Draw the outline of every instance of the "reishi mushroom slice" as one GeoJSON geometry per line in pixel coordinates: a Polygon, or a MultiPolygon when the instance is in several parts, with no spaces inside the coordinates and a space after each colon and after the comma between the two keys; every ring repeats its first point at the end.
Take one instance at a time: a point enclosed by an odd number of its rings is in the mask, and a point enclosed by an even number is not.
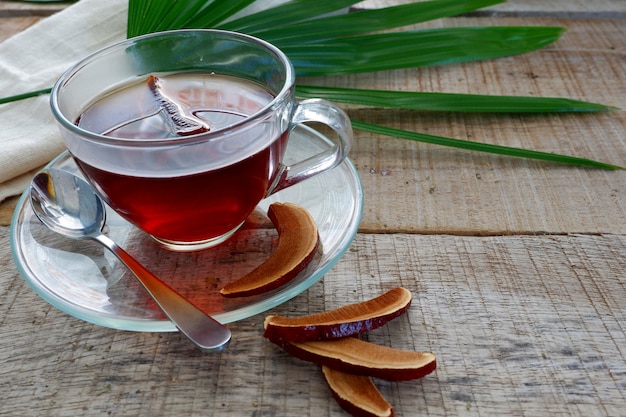
{"type": "Polygon", "coordinates": [[[380,392],[370,377],[350,374],[326,366],[322,366],[322,372],[327,383],[331,391],[339,406],[355,417],[394,417],[394,412],[393,408],[380,392]]]}
{"type": "Polygon", "coordinates": [[[348,373],[356,375],[369,376],[392,381],[406,381],[420,378],[436,370],[436,356],[432,353],[426,353],[396,349],[371,343],[354,337],[347,337],[339,339],[315,341],[297,342],[273,341],[288,353],[297,358],[322,365],[348,373]]]}
{"type": "Polygon", "coordinates": [[[224,286],[220,291],[221,295],[225,297],[240,297],[256,295],[278,288],[297,276],[300,272],[304,270],[315,257],[320,245],[320,240],[317,225],[307,210],[293,203],[272,203],[268,210],[268,216],[276,228],[278,235],[278,245],[268,259],[246,275],[224,286]]]}
{"type": "Polygon", "coordinates": [[[380,327],[395,318],[406,312],[412,302],[412,295],[410,291],[402,287],[397,287],[379,296],[363,302],[346,305],[336,309],[298,317],[289,317],[274,315],[266,316],[264,323],[264,336],[270,340],[296,342],[300,341],[332,339],[350,336],[361,333],[380,327]]]}

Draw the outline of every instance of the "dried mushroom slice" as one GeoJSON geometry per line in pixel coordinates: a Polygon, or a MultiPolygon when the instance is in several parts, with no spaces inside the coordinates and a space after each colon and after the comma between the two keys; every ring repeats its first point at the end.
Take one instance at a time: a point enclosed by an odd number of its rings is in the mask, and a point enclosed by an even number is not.
{"type": "Polygon", "coordinates": [[[257,295],[278,288],[294,278],[308,266],[310,262],[314,259],[320,244],[317,226],[311,216],[304,208],[292,203],[273,203],[268,210],[268,216],[277,229],[279,242],[276,249],[265,262],[244,276],[224,286],[220,292],[224,297],[240,297],[257,295]]]}
{"type": "Polygon", "coordinates": [[[264,324],[264,337],[274,341],[288,341],[293,342],[313,340],[322,340],[346,337],[365,332],[380,327],[395,318],[406,312],[412,302],[412,293],[405,288],[397,287],[375,298],[363,302],[351,304],[336,309],[298,317],[288,317],[272,315],[266,317],[264,324]]]}
{"type": "Polygon", "coordinates": [[[322,373],[338,404],[345,410],[355,417],[393,417],[394,413],[393,408],[384,397],[378,389],[370,377],[350,374],[326,366],[322,366],[322,373]]]}
{"type": "Polygon", "coordinates": [[[349,337],[340,339],[316,341],[296,342],[275,342],[287,352],[297,358],[322,365],[345,372],[357,375],[369,376],[392,381],[404,381],[420,378],[434,371],[436,367],[436,359],[434,354],[396,349],[367,342],[354,337],[349,337]]]}

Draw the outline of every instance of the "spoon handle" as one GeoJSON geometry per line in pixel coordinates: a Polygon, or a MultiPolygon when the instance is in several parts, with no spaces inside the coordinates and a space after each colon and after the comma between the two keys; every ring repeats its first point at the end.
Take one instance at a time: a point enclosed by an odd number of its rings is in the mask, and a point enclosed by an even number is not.
{"type": "Polygon", "coordinates": [[[101,234],[93,237],[110,250],[132,272],[170,320],[175,324],[177,328],[202,350],[207,351],[221,350],[227,346],[231,338],[230,330],[197,308],[172,288],[153,274],[131,256],[123,249],[105,235],[101,234]]]}

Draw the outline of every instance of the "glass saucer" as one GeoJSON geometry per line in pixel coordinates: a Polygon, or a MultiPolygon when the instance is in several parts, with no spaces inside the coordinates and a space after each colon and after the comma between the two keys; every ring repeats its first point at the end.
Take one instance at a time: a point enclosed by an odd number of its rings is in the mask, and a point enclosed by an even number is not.
{"type": "MultiPolygon", "coordinates": [[[[279,192],[262,201],[243,227],[233,238],[218,247],[191,253],[179,253],[164,250],[151,238],[128,223],[107,207],[107,223],[103,231],[154,273],[199,307],[222,323],[237,321],[263,312],[296,296],[318,281],[340,259],[351,243],[359,226],[363,205],[363,193],[357,172],[351,161],[347,160],[336,168],[279,192]],[[281,288],[258,296],[231,299],[222,297],[218,291],[224,284],[245,274],[269,256],[277,244],[277,233],[266,215],[269,204],[279,201],[295,203],[307,209],[318,225],[322,249],[309,268],[281,288]]],[[[11,229],[11,241],[13,256],[22,276],[40,297],[61,311],[91,323],[112,328],[137,331],[177,331],[175,327],[163,314],[132,275],[103,246],[89,240],[76,241],[59,236],[42,225],[32,211],[27,190],[22,196],[14,214],[11,229]]],[[[310,128],[299,126],[292,131],[285,162],[300,160],[329,146],[330,140],[310,128]]],[[[47,166],[78,173],[78,168],[66,151],[47,166]]]]}

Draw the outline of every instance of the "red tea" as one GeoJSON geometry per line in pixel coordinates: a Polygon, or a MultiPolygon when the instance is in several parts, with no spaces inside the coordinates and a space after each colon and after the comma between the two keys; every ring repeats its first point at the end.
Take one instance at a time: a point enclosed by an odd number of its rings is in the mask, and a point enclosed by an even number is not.
{"type": "MultiPolygon", "coordinates": [[[[236,228],[255,208],[266,192],[277,171],[286,147],[288,132],[271,133],[271,129],[260,126],[255,129],[246,130],[235,140],[242,142],[259,142],[243,154],[228,149],[229,143],[195,150],[185,157],[206,160],[207,170],[181,175],[176,167],[185,161],[171,161],[166,158],[151,163],[151,173],[114,172],[77,159],[77,164],[112,207],[130,222],[159,239],[174,242],[200,242],[221,236],[236,228]]],[[[76,123],[84,129],[114,137],[133,139],[183,138],[177,131],[181,123],[172,123],[172,112],[178,111],[194,123],[202,124],[202,128],[214,133],[227,128],[257,112],[273,100],[274,96],[262,86],[241,79],[206,73],[179,73],[159,77],[161,91],[155,92],[154,87],[144,82],[124,87],[96,101],[83,112],[76,123]],[[164,110],[163,100],[171,100],[180,110],[164,110]]],[[[120,151],[120,160],[135,158],[120,151]]],[[[134,161],[125,161],[126,166],[132,166],[134,161]]]]}

